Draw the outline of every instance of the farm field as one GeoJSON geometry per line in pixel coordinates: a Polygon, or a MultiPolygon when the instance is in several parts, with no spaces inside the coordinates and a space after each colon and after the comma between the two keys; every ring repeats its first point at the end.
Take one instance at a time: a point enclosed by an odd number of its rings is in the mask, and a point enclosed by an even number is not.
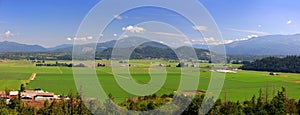
{"type": "Polygon", "coordinates": [[[20,84],[24,84],[29,83],[29,79],[31,75],[35,70],[35,68],[33,64],[29,62],[23,61],[11,61],[5,62],[7,61],[4,61],[0,62],[0,90],[10,89],[14,89],[16,90],[20,88],[20,84]]]}
{"type": "MultiPolygon", "coordinates": [[[[7,62],[1,62],[0,67],[0,90],[4,90],[5,88],[16,89],[23,83],[29,83],[26,88],[29,89],[40,88],[53,93],[66,95],[71,91],[76,92],[76,88],[73,77],[72,68],[66,67],[35,67],[34,63],[23,61],[9,61],[7,62]],[[32,73],[37,73],[36,78],[32,81],[28,82],[32,73]]],[[[218,98],[224,99],[226,93],[228,99],[233,101],[240,100],[250,100],[253,95],[257,95],[260,87],[264,93],[267,85],[268,86],[270,99],[273,94],[273,89],[278,90],[283,86],[287,88],[288,95],[289,97],[299,99],[300,97],[300,74],[290,73],[279,73],[279,76],[270,76],[268,72],[248,71],[238,70],[236,74],[232,73],[227,73],[221,95],[218,98]]],[[[150,79],[148,72],[148,69],[151,62],[159,62],[166,65],[170,63],[171,67],[167,67],[167,80],[163,86],[156,94],[158,95],[169,94],[178,88],[181,71],[180,73],[181,68],[176,68],[175,66],[178,62],[171,62],[159,60],[131,60],[129,63],[133,65],[130,69],[131,74],[135,81],[139,83],[147,83],[150,79]]],[[[98,63],[104,63],[109,67],[100,67],[96,68],[97,75],[100,83],[108,95],[110,92],[114,97],[116,102],[120,102],[127,98],[134,96],[125,91],[119,87],[112,74],[112,71],[108,61],[98,61],[98,63]]],[[[207,71],[209,64],[205,63],[200,63],[201,70],[207,70],[200,72],[200,79],[198,89],[201,90],[206,90],[209,82],[211,73],[207,71]]],[[[232,67],[236,67],[241,65],[227,65],[232,67]]],[[[199,75],[199,72],[195,71],[195,75],[199,75]]],[[[56,63],[54,61],[46,63],[56,63]]]]}

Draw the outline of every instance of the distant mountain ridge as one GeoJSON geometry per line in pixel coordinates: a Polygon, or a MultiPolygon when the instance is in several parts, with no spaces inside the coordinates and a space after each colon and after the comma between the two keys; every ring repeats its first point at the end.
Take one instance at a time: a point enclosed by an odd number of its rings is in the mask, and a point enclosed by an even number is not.
{"type": "Polygon", "coordinates": [[[295,34],[297,35],[271,35],[258,37],[243,41],[239,41],[228,44],[225,45],[227,52],[227,54],[249,55],[300,55],[300,34],[295,34]]]}
{"type": "MultiPolygon", "coordinates": [[[[271,35],[258,37],[243,41],[238,41],[231,43],[225,45],[226,50],[228,55],[300,55],[300,33],[295,35],[271,35]]],[[[71,53],[73,49],[73,44],[65,44],[61,45],[51,48],[45,48],[41,46],[37,45],[29,45],[12,42],[5,41],[0,43],[0,52],[64,52],[71,53]]],[[[129,42],[123,41],[118,41],[114,40],[101,43],[97,43],[96,51],[101,52],[114,47],[117,43],[122,45],[118,45],[119,48],[133,47],[136,46],[135,44],[139,43],[137,38],[129,39],[129,42]]],[[[158,42],[150,41],[145,42],[140,42],[144,44],[138,45],[143,47],[142,49],[149,49],[149,47],[156,48],[160,49],[159,51],[165,51],[161,49],[164,49],[170,48],[168,46],[158,42]]],[[[208,49],[207,45],[193,44],[192,46],[196,49],[208,49]]]]}
{"type": "Polygon", "coordinates": [[[32,45],[22,44],[14,42],[4,41],[5,42],[0,42],[0,52],[46,52],[47,50],[47,49],[41,46],[37,45],[32,45]]]}

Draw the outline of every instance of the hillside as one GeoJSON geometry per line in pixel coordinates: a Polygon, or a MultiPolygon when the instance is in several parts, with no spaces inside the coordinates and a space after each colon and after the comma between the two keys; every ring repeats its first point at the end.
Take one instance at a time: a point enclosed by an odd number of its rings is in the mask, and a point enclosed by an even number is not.
{"type": "Polygon", "coordinates": [[[47,50],[47,49],[41,46],[37,45],[30,45],[22,44],[14,42],[4,41],[5,42],[0,42],[0,52],[46,52],[47,50]]]}
{"type": "Polygon", "coordinates": [[[277,72],[285,72],[300,73],[300,56],[288,56],[284,58],[272,57],[270,57],[264,58],[260,60],[257,60],[249,64],[245,65],[242,66],[241,69],[246,70],[266,71],[277,72]]]}
{"type": "Polygon", "coordinates": [[[265,36],[254,38],[247,40],[243,41],[239,41],[224,45],[226,46],[227,54],[240,55],[300,55],[300,34],[296,34],[298,35],[273,35],[265,36]]]}
{"type": "MultiPolygon", "coordinates": [[[[137,59],[156,58],[174,59],[174,60],[178,59],[178,58],[177,55],[182,58],[186,59],[190,59],[190,58],[192,54],[188,54],[188,56],[186,52],[182,52],[185,51],[190,51],[194,48],[190,47],[180,47],[175,49],[167,48],[162,48],[150,46],[140,46],[136,48],[135,48],[130,56],[131,59],[137,59]],[[176,53],[174,52],[178,52],[176,56],[176,53]],[[189,48],[189,50],[186,49],[189,48]]],[[[97,52],[96,55],[96,57],[101,58],[111,58],[111,55],[113,50],[121,51],[128,51],[133,48],[128,47],[130,48],[115,48],[117,49],[110,48],[106,49],[101,52],[97,52]]],[[[199,49],[195,49],[194,47],[195,53],[197,55],[198,59],[205,60],[209,60],[210,56],[210,52],[207,50],[199,49]]]]}

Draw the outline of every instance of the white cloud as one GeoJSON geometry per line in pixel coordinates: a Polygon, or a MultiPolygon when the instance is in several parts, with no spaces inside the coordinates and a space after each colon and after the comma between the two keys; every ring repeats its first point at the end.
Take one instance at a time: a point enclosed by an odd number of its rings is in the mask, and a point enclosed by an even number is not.
{"type": "Polygon", "coordinates": [[[92,36],[88,36],[86,37],[75,37],[73,38],[69,37],[65,39],[69,41],[75,40],[73,41],[85,41],[92,40],[94,38],[92,36]]]}
{"type": "Polygon", "coordinates": [[[258,25],[259,28],[263,27],[261,26],[263,25],[258,25]]]}
{"type": "Polygon", "coordinates": [[[257,35],[254,34],[250,35],[246,36],[248,37],[236,39],[231,42],[242,41],[249,40],[250,39],[260,37],[257,35]]]}
{"type": "Polygon", "coordinates": [[[133,26],[129,25],[131,26],[123,27],[122,30],[125,31],[129,31],[133,33],[139,33],[145,31],[145,29],[141,27],[133,26]]]}
{"type": "Polygon", "coordinates": [[[74,38],[73,39],[73,40],[78,41],[87,41],[87,38],[85,37],[76,37],[74,38]]]}
{"type": "Polygon", "coordinates": [[[286,24],[288,24],[288,25],[292,23],[292,20],[288,20],[286,24]]]}
{"type": "Polygon", "coordinates": [[[7,30],[9,31],[5,32],[5,36],[8,37],[10,37],[14,35],[10,32],[12,31],[7,30]]]}
{"type": "Polygon", "coordinates": [[[4,32],[6,33],[0,34],[0,39],[4,38],[8,38],[14,35],[11,31],[7,30],[9,31],[4,32]]]}
{"type": "Polygon", "coordinates": [[[123,18],[119,15],[114,15],[114,18],[117,19],[121,20],[123,18]]]}
{"type": "Polygon", "coordinates": [[[232,40],[220,40],[216,39],[213,37],[206,37],[208,38],[203,38],[196,40],[195,39],[191,40],[193,43],[197,43],[211,45],[215,45],[226,44],[231,43],[234,41],[232,40]]]}
{"type": "Polygon", "coordinates": [[[70,38],[66,38],[66,40],[70,41],[74,40],[73,39],[69,37],[70,38]]]}
{"type": "Polygon", "coordinates": [[[92,40],[94,38],[92,36],[88,36],[87,38],[88,40],[92,40]]]}
{"type": "Polygon", "coordinates": [[[198,40],[192,39],[194,40],[190,40],[194,43],[198,43],[203,44],[213,45],[228,44],[233,42],[242,41],[248,40],[253,38],[260,37],[257,35],[251,34],[253,35],[248,35],[247,37],[233,40],[222,40],[216,39],[212,37],[203,38],[198,40]]]}
{"type": "Polygon", "coordinates": [[[251,34],[253,35],[248,35],[248,37],[249,39],[258,37],[258,35],[251,34]]]}
{"type": "Polygon", "coordinates": [[[113,34],[114,38],[115,37],[119,36],[117,34],[113,34]]]}
{"type": "Polygon", "coordinates": [[[205,26],[193,26],[194,31],[195,30],[202,31],[206,31],[207,29],[207,27],[205,26]]]}

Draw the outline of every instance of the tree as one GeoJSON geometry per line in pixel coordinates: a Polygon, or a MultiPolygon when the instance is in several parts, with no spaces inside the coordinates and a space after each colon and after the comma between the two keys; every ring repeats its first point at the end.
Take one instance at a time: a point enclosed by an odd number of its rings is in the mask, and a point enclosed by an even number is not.
{"type": "Polygon", "coordinates": [[[298,110],[298,114],[300,115],[300,100],[299,98],[297,106],[298,110]]]}
{"type": "Polygon", "coordinates": [[[12,109],[21,110],[19,109],[23,106],[21,100],[20,100],[16,98],[12,98],[14,99],[10,99],[10,102],[9,107],[12,109]]]}
{"type": "Polygon", "coordinates": [[[272,99],[271,104],[274,105],[275,109],[275,114],[286,114],[285,102],[287,98],[286,97],[286,91],[284,87],[282,87],[282,91],[278,91],[277,95],[272,99]]]}
{"type": "Polygon", "coordinates": [[[154,101],[150,101],[147,105],[147,110],[154,110],[156,108],[153,102],[154,101]]]}
{"type": "Polygon", "coordinates": [[[20,92],[24,92],[26,88],[24,84],[21,84],[20,88],[20,92]]]}
{"type": "Polygon", "coordinates": [[[300,56],[288,56],[284,58],[272,57],[268,57],[258,60],[255,61],[248,64],[243,65],[241,68],[241,69],[248,70],[265,71],[276,72],[286,72],[299,73],[300,71],[300,64],[299,66],[300,60],[300,56]]]}
{"type": "Polygon", "coordinates": [[[185,64],[182,62],[181,62],[175,67],[185,67],[185,64]]]}

